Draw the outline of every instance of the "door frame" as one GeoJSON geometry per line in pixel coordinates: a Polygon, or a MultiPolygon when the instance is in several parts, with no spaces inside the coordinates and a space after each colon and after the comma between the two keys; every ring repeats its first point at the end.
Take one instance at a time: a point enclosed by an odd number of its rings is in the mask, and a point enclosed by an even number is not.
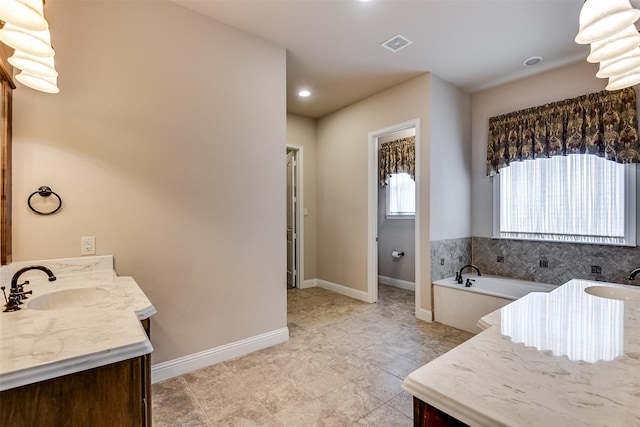
{"type": "Polygon", "coordinates": [[[292,144],[286,144],[286,151],[292,150],[296,152],[295,159],[297,163],[295,179],[297,183],[296,188],[296,213],[297,233],[295,246],[297,255],[295,262],[296,275],[297,279],[297,289],[304,289],[304,217],[303,213],[304,209],[303,163],[303,146],[292,144]]]}
{"type": "Polygon", "coordinates": [[[378,139],[385,135],[415,127],[415,148],[416,152],[415,177],[416,204],[415,221],[415,309],[417,318],[420,309],[421,293],[421,260],[420,249],[421,201],[420,194],[421,190],[420,137],[420,119],[417,118],[385,128],[369,132],[368,199],[368,246],[367,294],[368,302],[372,303],[377,302],[378,296],[378,189],[378,139]]]}

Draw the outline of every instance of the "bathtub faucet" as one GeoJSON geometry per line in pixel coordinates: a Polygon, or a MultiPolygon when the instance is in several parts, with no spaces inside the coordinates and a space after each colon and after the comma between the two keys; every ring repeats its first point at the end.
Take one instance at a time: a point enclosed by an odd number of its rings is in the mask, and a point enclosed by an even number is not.
{"type": "Polygon", "coordinates": [[[456,278],[455,276],[456,281],[459,285],[463,283],[462,272],[467,268],[471,268],[475,269],[479,277],[480,275],[481,277],[481,273],[479,268],[475,265],[471,264],[466,264],[468,265],[464,265],[456,274],[456,278]]]}
{"type": "Polygon", "coordinates": [[[640,267],[637,268],[631,271],[630,276],[629,274],[628,280],[635,280],[636,274],[637,276],[640,272],[640,267]]]}

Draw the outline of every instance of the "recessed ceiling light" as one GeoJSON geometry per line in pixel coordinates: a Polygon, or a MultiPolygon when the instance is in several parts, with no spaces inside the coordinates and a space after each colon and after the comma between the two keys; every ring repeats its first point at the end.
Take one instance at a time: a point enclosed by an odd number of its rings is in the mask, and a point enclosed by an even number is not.
{"type": "Polygon", "coordinates": [[[309,97],[311,94],[309,90],[302,90],[297,94],[301,97],[309,97]]]}
{"type": "Polygon", "coordinates": [[[541,62],[542,62],[543,58],[542,56],[533,56],[524,60],[522,63],[523,66],[528,67],[536,65],[541,62]]]}

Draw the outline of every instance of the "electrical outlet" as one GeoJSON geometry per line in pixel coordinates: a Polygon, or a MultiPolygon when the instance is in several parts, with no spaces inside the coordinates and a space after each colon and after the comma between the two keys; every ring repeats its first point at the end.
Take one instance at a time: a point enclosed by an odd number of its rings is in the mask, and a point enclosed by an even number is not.
{"type": "Polygon", "coordinates": [[[602,271],[601,266],[596,265],[592,265],[591,268],[591,273],[596,274],[602,274],[602,271]]]}
{"type": "Polygon", "coordinates": [[[548,260],[544,259],[540,259],[539,262],[539,266],[542,268],[547,268],[549,267],[548,262],[548,260]]]}
{"type": "Polygon", "coordinates": [[[502,256],[498,255],[497,258],[497,262],[500,263],[504,263],[505,261],[505,260],[504,256],[502,256]]]}
{"type": "Polygon", "coordinates": [[[441,266],[445,264],[445,259],[440,259],[440,264],[441,266]]]}
{"type": "Polygon", "coordinates": [[[95,237],[81,237],[81,255],[93,255],[96,253],[95,248],[95,237]]]}

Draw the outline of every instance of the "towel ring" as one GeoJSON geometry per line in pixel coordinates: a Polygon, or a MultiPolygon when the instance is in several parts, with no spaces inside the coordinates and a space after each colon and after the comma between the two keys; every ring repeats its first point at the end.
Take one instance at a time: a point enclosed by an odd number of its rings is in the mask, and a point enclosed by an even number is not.
{"type": "Polygon", "coordinates": [[[61,209],[62,205],[62,200],[60,196],[56,193],[48,186],[41,186],[38,190],[32,193],[28,198],[28,205],[31,210],[36,213],[40,215],[49,215],[53,214],[57,212],[61,209]],[[44,198],[49,197],[53,194],[58,200],[58,205],[53,211],[47,212],[41,212],[36,209],[32,206],[31,201],[32,197],[37,194],[44,198]]]}

